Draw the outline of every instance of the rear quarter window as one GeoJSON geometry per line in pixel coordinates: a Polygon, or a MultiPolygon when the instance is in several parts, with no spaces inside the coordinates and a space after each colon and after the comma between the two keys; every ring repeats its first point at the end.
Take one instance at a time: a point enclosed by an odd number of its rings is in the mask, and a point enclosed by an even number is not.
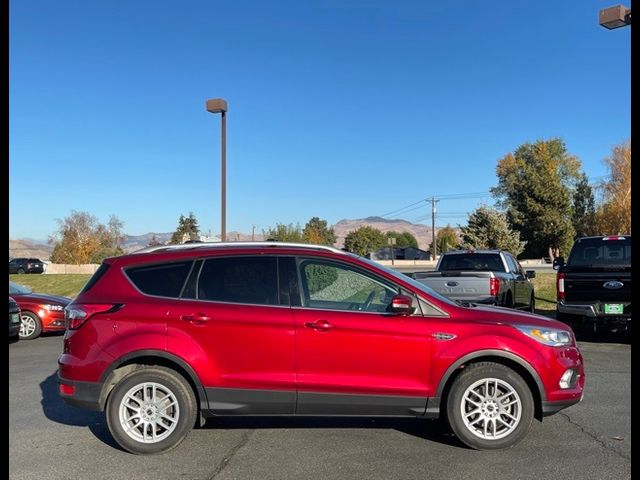
{"type": "Polygon", "coordinates": [[[186,261],[184,262],[178,262],[131,267],[125,270],[125,274],[138,289],[143,293],[149,295],[175,298],[179,297],[191,268],[193,261],[186,261]]]}

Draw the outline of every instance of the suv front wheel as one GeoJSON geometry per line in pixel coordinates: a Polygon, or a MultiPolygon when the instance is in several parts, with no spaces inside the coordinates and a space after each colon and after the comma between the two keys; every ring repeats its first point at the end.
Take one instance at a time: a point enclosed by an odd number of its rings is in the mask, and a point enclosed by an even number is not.
{"type": "Polygon", "coordinates": [[[106,418],[109,429],[116,442],[124,449],[134,454],[151,454],[165,452],[176,447],[187,435],[195,424],[197,412],[196,399],[192,389],[182,376],[167,368],[154,366],[152,367],[141,367],[123,378],[113,389],[109,396],[106,408],[106,418]]]}
{"type": "Polygon", "coordinates": [[[447,415],[451,428],[459,439],[468,446],[475,449],[498,449],[511,447],[523,439],[530,427],[534,413],[534,404],[532,394],[527,384],[520,375],[506,366],[491,362],[483,362],[467,366],[454,381],[449,392],[447,404],[447,415]]]}

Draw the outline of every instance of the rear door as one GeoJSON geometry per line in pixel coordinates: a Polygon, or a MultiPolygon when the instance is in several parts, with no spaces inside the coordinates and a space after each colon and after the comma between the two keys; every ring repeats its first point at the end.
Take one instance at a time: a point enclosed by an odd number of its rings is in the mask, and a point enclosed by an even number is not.
{"type": "Polygon", "coordinates": [[[299,290],[301,297],[300,306],[293,307],[296,329],[296,366],[298,385],[297,414],[411,415],[422,415],[425,410],[427,397],[430,393],[429,376],[431,339],[427,320],[420,315],[405,317],[393,315],[386,311],[391,299],[399,290],[397,286],[367,271],[339,261],[308,258],[298,259],[299,290]]]}
{"type": "Polygon", "coordinates": [[[219,414],[293,414],[295,405],[294,328],[288,296],[282,297],[279,290],[279,262],[276,256],[247,255],[234,257],[215,257],[198,260],[182,294],[182,299],[171,312],[168,324],[168,342],[181,342],[190,347],[188,363],[199,366],[199,373],[207,394],[210,410],[219,414]]]}

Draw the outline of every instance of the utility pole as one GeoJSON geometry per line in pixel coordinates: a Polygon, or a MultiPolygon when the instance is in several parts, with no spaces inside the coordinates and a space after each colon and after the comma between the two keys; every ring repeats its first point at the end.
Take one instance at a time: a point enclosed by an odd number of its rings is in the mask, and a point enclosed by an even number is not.
{"type": "Polygon", "coordinates": [[[436,197],[432,197],[431,201],[432,207],[432,259],[436,261],[437,250],[435,238],[435,223],[436,203],[440,201],[434,198],[436,197]]]}
{"type": "Polygon", "coordinates": [[[255,241],[255,225],[252,225],[252,241],[255,241]]]}

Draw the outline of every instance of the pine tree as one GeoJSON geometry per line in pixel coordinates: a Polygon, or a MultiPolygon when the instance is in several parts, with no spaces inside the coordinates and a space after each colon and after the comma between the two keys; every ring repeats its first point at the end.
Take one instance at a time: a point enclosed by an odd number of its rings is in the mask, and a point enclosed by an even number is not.
{"type": "Polygon", "coordinates": [[[505,214],[499,212],[486,206],[481,206],[470,214],[467,226],[460,228],[462,241],[464,248],[482,249],[500,249],[508,251],[517,257],[524,249],[527,241],[521,241],[519,232],[512,230],[509,226],[505,214]]]}

